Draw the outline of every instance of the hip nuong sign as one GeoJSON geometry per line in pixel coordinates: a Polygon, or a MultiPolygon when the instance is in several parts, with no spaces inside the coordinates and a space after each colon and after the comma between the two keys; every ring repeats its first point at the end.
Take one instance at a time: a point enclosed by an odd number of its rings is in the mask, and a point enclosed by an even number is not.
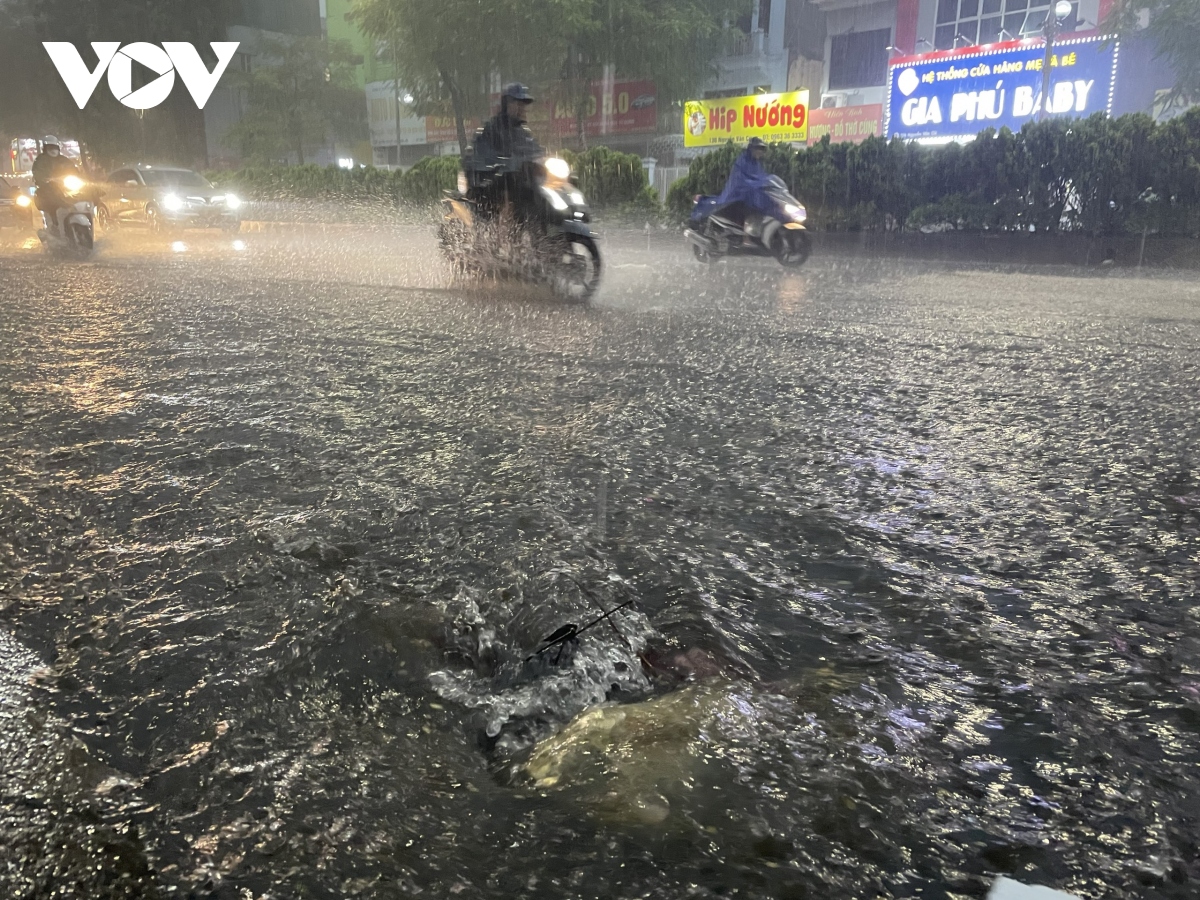
{"type": "Polygon", "coordinates": [[[805,89],[786,93],[753,95],[748,96],[690,101],[685,104],[683,118],[685,147],[697,147],[720,145],[729,141],[744,142],[755,136],[767,142],[806,142],[808,134],[809,91],[805,89]]]}

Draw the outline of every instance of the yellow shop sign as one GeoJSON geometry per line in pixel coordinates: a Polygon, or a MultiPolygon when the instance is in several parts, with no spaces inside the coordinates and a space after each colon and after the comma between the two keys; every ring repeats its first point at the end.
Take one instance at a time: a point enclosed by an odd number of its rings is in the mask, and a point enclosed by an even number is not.
{"type": "Polygon", "coordinates": [[[729,141],[742,142],[754,137],[770,142],[803,143],[807,141],[808,123],[809,91],[805,89],[781,94],[763,94],[740,97],[690,101],[685,104],[683,120],[685,146],[692,147],[719,145],[729,141]]]}

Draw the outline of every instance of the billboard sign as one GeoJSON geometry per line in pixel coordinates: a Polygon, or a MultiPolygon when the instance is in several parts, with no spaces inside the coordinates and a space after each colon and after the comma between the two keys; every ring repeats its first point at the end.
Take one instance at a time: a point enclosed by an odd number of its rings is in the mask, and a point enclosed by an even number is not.
{"type": "MultiPolygon", "coordinates": [[[[417,146],[447,142],[457,142],[457,130],[454,118],[433,116],[425,117],[411,116],[406,105],[401,106],[401,116],[397,122],[397,104],[394,83],[390,81],[368,83],[365,88],[367,101],[370,141],[374,147],[397,146],[417,146]]],[[[479,124],[477,120],[468,120],[465,125],[468,138],[472,135],[479,124]]]]}
{"type": "MultiPolygon", "coordinates": [[[[897,59],[889,67],[886,137],[934,143],[971,140],[985,128],[1020,130],[1025,123],[1035,121],[1041,109],[1045,44],[1041,39],[994,44],[897,59]]],[[[1079,117],[1110,112],[1115,80],[1118,46],[1099,37],[1057,41],[1052,48],[1048,116],[1079,117]]]]}
{"type": "Polygon", "coordinates": [[[808,144],[812,145],[828,134],[832,143],[849,142],[858,143],[871,136],[879,137],[882,132],[883,104],[868,104],[864,105],[812,109],[809,115],[809,127],[808,144]]]}
{"type": "MultiPolygon", "coordinates": [[[[607,84],[600,81],[590,84],[586,103],[584,125],[587,137],[609,134],[654,133],[657,129],[658,108],[656,87],[654,81],[614,81],[607,84]]],[[[556,99],[552,107],[553,130],[557,136],[568,137],[577,134],[576,112],[571,104],[556,99]]]]}
{"type": "Polygon", "coordinates": [[[806,143],[808,136],[809,89],[779,94],[763,94],[738,97],[690,101],[685,104],[683,116],[685,147],[701,147],[722,145],[729,141],[744,142],[755,136],[770,142],[806,143]]]}
{"type": "MultiPolygon", "coordinates": [[[[586,137],[657,132],[658,122],[657,90],[654,81],[638,80],[616,80],[606,83],[602,80],[589,83],[587,97],[582,99],[584,116],[583,121],[586,137]]],[[[528,126],[539,139],[554,142],[571,139],[578,134],[578,122],[575,104],[562,92],[555,92],[545,98],[538,96],[528,113],[528,126]]],[[[492,109],[499,110],[500,93],[492,93],[491,98],[492,109]]]]}

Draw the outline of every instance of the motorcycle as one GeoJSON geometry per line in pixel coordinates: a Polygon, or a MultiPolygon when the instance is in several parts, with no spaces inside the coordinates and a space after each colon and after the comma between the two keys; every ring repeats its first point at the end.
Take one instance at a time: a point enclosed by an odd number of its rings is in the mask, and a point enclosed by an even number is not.
{"type": "Polygon", "coordinates": [[[41,212],[43,227],[38,233],[39,240],[48,251],[66,251],[79,256],[89,256],[94,247],[94,227],[96,194],[79,175],[70,174],[61,179],[62,194],[67,202],[57,209],[57,225],[52,225],[50,216],[45,210],[41,212]]]}
{"type": "Polygon", "coordinates": [[[806,211],[779,177],[771,176],[763,192],[772,204],[772,214],[760,217],[748,216],[741,202],[717,207],[717,197],[698,195],[694,198],[693,209],[685,235],[697,260],[707,263],[724,256],[770,256],[786,267],[797,267],[806,262],[811,253],[811,239],[805,227],[806,211]]]}
{"type": "Polygon", "coordinates": [[[497,164],[472,170],[472,185],[465,171],[460,172],[457,190],[447,191],[443,201],[443,218],[439,228],[439,246],[458,277],[512,276],[550,285],[556,296],[572,302],[587,302],[598,288],[601,274],[601,258],[586,201],[564,160],[554,157],[526,161],[502,160],[497,164]]]}

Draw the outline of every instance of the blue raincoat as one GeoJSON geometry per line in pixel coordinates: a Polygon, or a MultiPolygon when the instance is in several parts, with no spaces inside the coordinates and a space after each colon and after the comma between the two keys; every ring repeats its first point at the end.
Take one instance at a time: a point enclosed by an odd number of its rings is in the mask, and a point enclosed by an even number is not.
{"type": "Polygon", "coordinates": [[[701,222],[718,209],[728,204],[740,202],[748,209],[766,215],[772,215],[774,211],[772,202],[766,197],[765,192],[770,176],[747,148],[736,160],[728,180],[721,194],[715,197],[709,196],[701,198],[694,208],[690,218],[695,223],[701,222]]]}
{"type": "Polygon", "coordinates": [[[754,159],[751,151],[748,147],[737,159],[722,193],[716,198],[715,207],[720,207],[732,203],[741,202],[748,208],[765,215],[773,214],[773,203],[763,194],[770,177],[760,162],[754,159]]]}

